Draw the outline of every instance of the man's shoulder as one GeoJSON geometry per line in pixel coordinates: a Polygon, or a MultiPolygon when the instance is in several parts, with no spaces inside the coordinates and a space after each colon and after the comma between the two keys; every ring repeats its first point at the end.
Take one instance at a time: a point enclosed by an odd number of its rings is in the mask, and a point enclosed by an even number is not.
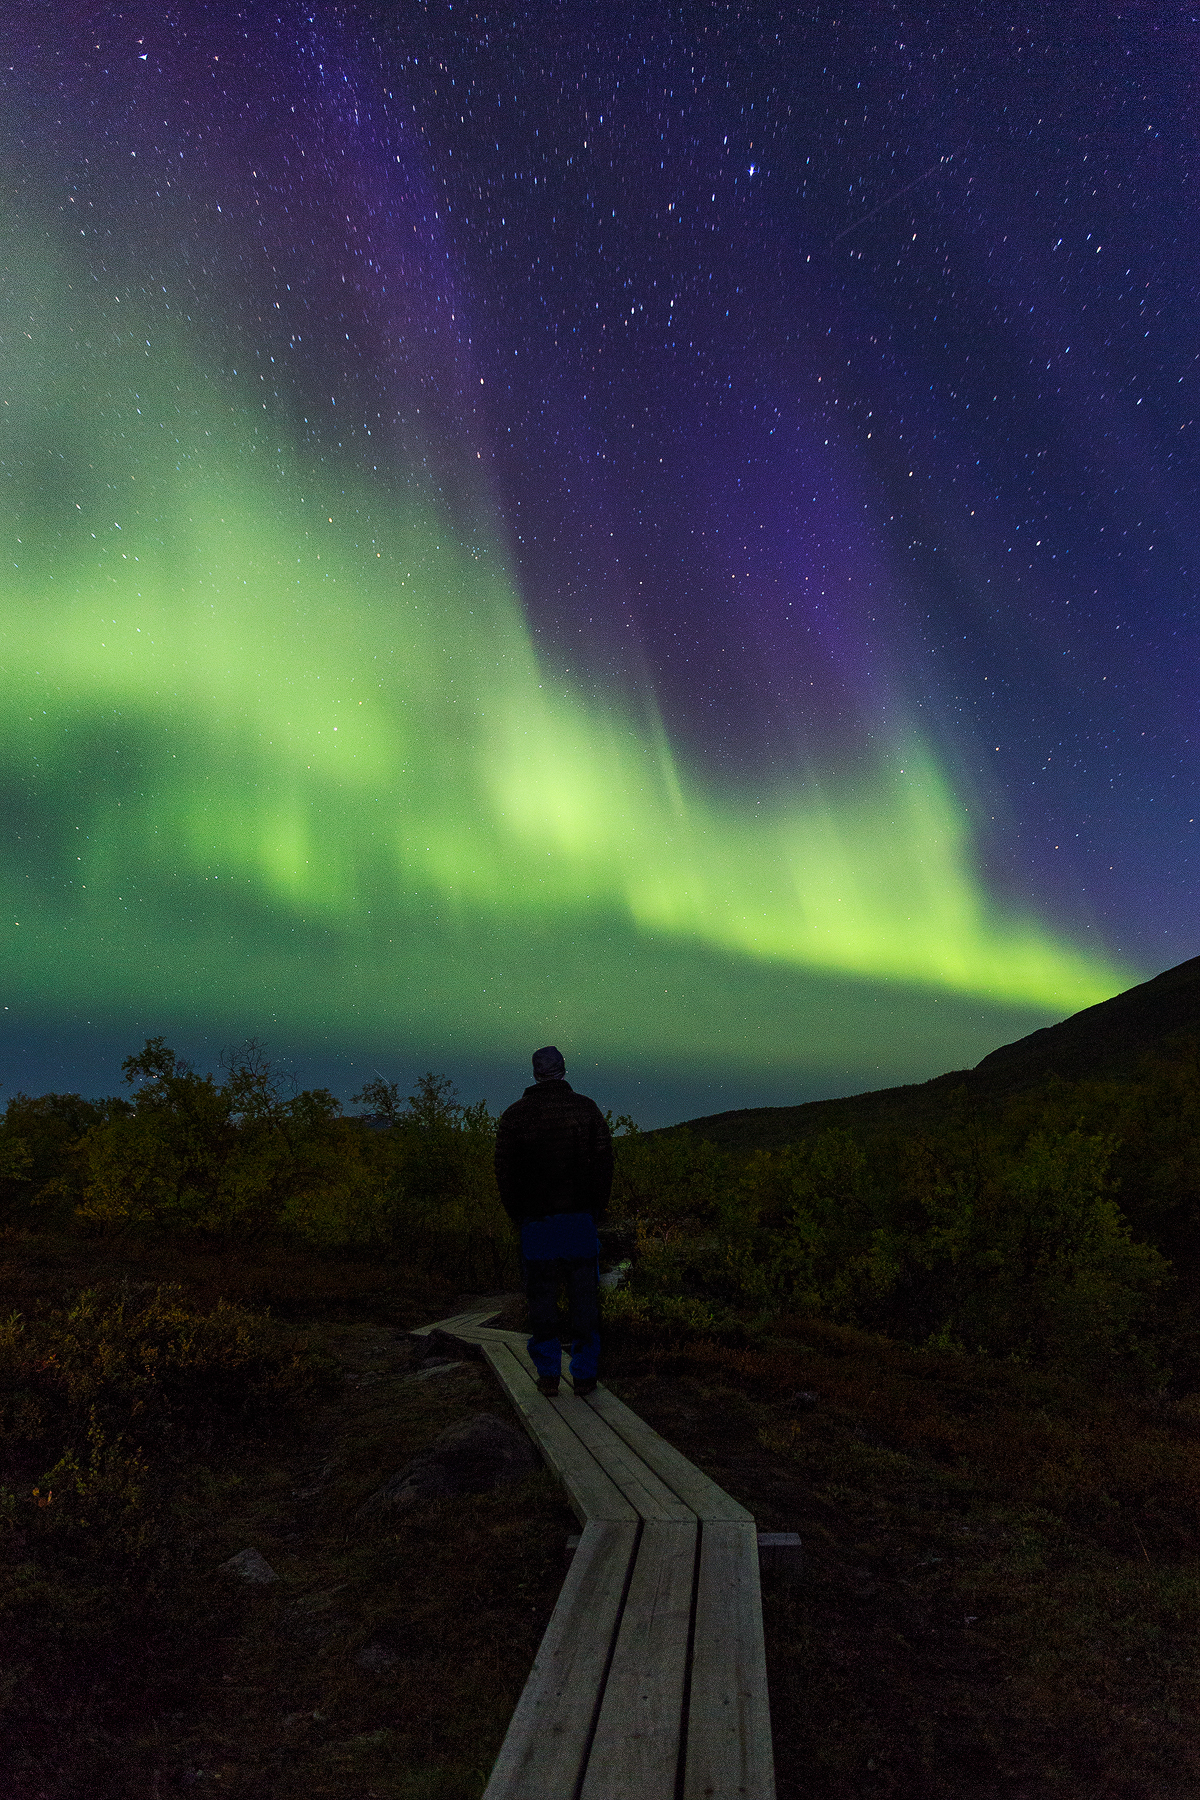
{"type": "Polygon", "coordinates": [[[606,1124],[605,1116],[594,1099],[569,1088],[563,1102],[578,1116],[585,1116],[606,1124]]]}
{"type": "Polygon", "coordinates": [[[528,1088],[519,1098],[508,1106],[500,1115],[499,1124],[503,1125],[506,1122],[512,1122],[519,1118],[528,1108],[528,1097],[532,1090],[528,1088]]]}
{"type": "Polygon", "coordinates": [[[603,1121],[604,1115],[594,1100],[576,1091],[564,1080],[531,1084],[501,1115],[500,1123],[517,1124],[526,1119],[551,1113],[568,1111],[597,1117],[603,1121]]]}
{"type": "Polygon", "coordinates": [[[500,1123],[516,1121],[539,1110],[543,1100],[544,1084],[534,1083],[525,1089],[519,1098],[508,1106],[500,1116],[500,1123]]]}

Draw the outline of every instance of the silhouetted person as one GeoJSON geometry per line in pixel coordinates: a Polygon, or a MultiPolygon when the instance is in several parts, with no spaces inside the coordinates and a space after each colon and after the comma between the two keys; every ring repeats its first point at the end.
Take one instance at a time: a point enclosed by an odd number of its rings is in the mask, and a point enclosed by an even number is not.
{"type": "Polygon", "coordinates": [[[533,1054],[534,1083],[500,1117],[494,1159],[500,1199],[519,1231],[530,1318],[529,1353],[537,1369],[539,1391],[553,1397],[559,1390],[561,1351],[558,1328],[558,1292],[565,1282],[569,1301],[572,1348],[570,1371],[577,1396],[595,1391],[599,1352],[598,1245],[596,1223],[608,1207],[613,1173],[612,1141],[606,1120],[593,1100],[575,1092],[565,1079],[565,1061],[556,1047],[546,1046],[533,1054]]]}

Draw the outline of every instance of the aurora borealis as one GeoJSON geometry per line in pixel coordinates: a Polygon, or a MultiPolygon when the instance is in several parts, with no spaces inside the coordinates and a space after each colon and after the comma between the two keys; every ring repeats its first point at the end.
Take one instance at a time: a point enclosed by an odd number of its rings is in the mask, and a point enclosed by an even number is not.
{"type": "Polygon", "coordinates": [[[1186,175],[1167,46],[1083,35],[1064,82],[1029,10],[1010,31],[873,12],[856,26],[759,8],[628,8],[601,27],[558,5],[511,16],[433,7],[35,7],[4,27],[0,501],[5,859],[4,1084],[111,1089],[120,1056],[158,1030],[198,1061],[253,1033],[346,1095],[370,1069],[444,1068],[499,1101],[538,1042],[560,1042],[583,1087],[646,1121],[927,1077],[1191,955],[1195,354],[1183,344],[1191,246],[1154,235],[1186,175]]]}

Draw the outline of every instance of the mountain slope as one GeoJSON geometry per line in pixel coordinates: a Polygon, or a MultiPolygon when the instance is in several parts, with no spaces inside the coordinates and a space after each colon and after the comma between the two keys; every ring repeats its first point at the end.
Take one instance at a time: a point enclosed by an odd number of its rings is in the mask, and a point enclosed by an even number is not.
{"type": "Polygon", "coordinates": [[[965,1086],[982,1098],[1000,1098],[1035,1087],[1052,1074],[1066,1081],[1130,1074],[1142,1056],[1169,1048],[1171,1041],[1192,1033],[1200,1038],[1200,957],[1195,957],[1121,994],[991,1052],[974,1069],[947,1073],[923,1083],[790,1107],[743,1109],[686,1121],[686,1128],[730,1151],[775,1147],[818,1130],[839,1126],[871,1129],[903,1119],[912,1126],[940,1110],[951,1090],[965,1086]]]}
{"type": "Polygon", "coordinates": [[[971,1073],[971,1083],[991,1093],[1022,1091],[1052,1073],[1067,1080],[1129,1073],[1144,1054],[1160,1050],[1175,1036],[1200,1032],[1200,957],[1195,957],[1121,994],[990,1053],[971,1073]]]}

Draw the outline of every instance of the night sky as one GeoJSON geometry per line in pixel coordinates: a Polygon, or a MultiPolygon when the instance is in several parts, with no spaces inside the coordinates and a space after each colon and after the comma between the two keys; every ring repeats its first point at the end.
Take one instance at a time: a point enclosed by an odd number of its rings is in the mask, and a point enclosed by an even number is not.
{"type": "Polygon", "coordinates": [[[159,1031],[202,1067],[253,1033],[311,1084],[443,1070],[499,1107],[520,1088],[535,1046],[557,1041],[576,1085],[645,1122],[925,1079],[1194,955],[1200,238],[1195,127],[1200,15],[1170,6],[805,7],[608,6],[25,4],[0,23],[0,607],[4,1088],[115,1090],[121,1057],[159,1031]]]}

